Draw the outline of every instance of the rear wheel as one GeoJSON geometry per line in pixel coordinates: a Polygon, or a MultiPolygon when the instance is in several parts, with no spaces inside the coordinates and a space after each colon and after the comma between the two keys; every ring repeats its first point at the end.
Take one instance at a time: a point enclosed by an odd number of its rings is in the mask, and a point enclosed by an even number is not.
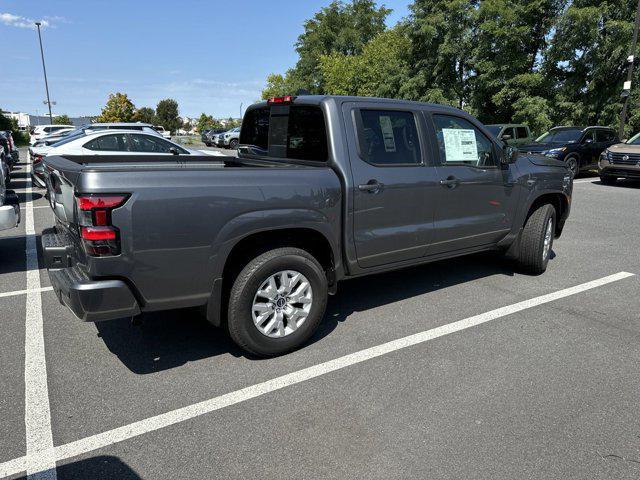
{"type": "Polygon", "coordinates": [[[237,149],[239,143],[237,139],[233,139],[230,141],[229,148],[233,150],[237,149]]]}
{"type": "Polygon", "coordinates": [[[528,273],[536,275],[543,273],[546,270],[553,246],[553,241],[555,233],[556,217],[556,213],[555,208],[551,205],[547,204],[541,206],[534,211],[528,219],[520,236],[519,255],[517,260],[518,264],[522,270],[528,273]]]}
{"type": "Polygon", "coordinates": [[[328,291],[326,275],[317,260],[306,251],[296,248],[285,247],[272,250],[260,255],[247,264],[238,275],[230,292],[228,314],[228,327],[231,338],[242,348],[256,355],[266,357],[280,355],[298,348],[312,336],[323,318],[326,306],[328,291]]]}
{"type": "Polygon", "coordinates": [[[617,177],[609,176],[605,175],[601,175],[600,177],[601,183],[603,183],[605,185],[615,185],[617,182],[617,177]]]}

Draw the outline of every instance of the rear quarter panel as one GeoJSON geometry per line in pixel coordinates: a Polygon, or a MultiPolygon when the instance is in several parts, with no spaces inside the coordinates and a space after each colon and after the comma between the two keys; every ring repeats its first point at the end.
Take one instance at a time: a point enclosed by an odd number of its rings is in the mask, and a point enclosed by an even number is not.
{"type": "Polygon", "coordinates": [[[341,191],[337,176],[331,169],[316,167],[276,167],[272,168],[222,168],[210,170],[179,170],[136,172],[84,172],[76,191],[96,193],[132,193],[125,205],[113,211],[113,223],[120,231],[122,254],[112,258],[91,258],[88,262],[89,273],[93,276],[125,278],[133,284],[147,310],[163,309],[204,304],[210,295],[214,279],[221,277],[227,255],[239,240],[253,233],[281,228],[304,227],[317,230],[328,239],[334,250],[334,258],[340,259],[341,191]]]}

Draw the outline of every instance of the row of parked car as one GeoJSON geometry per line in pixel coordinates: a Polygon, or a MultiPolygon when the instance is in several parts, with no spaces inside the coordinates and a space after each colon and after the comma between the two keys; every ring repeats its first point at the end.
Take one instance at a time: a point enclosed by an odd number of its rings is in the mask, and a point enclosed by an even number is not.
{"type": "MultiPolygon", "coordinates": [[[[32,128],[30,132],[30,145],[34,146],[41,140],[46,139],[50,140],[60,136],[76,129],[77,127],[70,125],[39,125],[32,128]]],[[[170,132],[165,130],[163,126],[144,124],[145,126],[153,129],[164,138],[169,139],[171,138],[170,132]]],[[[141,124],[141,122],[135,122],[141,124]]]]}
{"type": "Polygon", "coordinates": [[[497,125],[488,125],[487,129],[497,138],[510,145],[516,146],[519,150],[525,153],[537,153],[565,162],[575,176],[582,171],[597,169],[603,184],[610,185],[616,183],[618,178],[640,179],[640,133],[621,141],[613,128],[598,126],[581,127],[577,126],[565,126],[553,128],[536,139],[532,137],[529,129],[526,125],[516,124],[499,124],[497,125]]]}
{"type": "Polygon", "coordinates": [[[239,144],[240,126],[229,130],[214,129],[208,130],[203,130],[201,133],[201,140],[205,145],[209,147],[213,146],[221,148],[226,148],[236,150],[239,144]]]}
{"type": "Polygon", "coordinates": [[[0,131],[0,230],[4,230],[14,228],[19,224],[20,218],[20,214],[18,197],[14,191],[8,189],[11,181],[11,173],[19,159],[19,153],[13,138],[11,131],[0,131]]]}

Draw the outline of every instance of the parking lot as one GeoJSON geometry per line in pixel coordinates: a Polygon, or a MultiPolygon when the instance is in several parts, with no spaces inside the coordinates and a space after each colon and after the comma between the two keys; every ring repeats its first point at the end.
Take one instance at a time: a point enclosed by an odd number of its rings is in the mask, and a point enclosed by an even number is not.
{"type": "Polygon", "coordinates": [[[35,252],[39,233],[53,222],[44,191],[32,188],[25,162],[13,174],[13,186],[22,201],[20,228],[0,233],[0,317],[3,327],[0,339],[0,478],[20,478],[31,472],[33,478],[364,478],[637,478],[640,473],[640,420],[636,412],[640,390],[640,279],[640,183],[622,182],[613,187],[601,185],[597,178],[582,177],[575,182],[572,212],[545,275],[533,277],[515,273],[510,264],[493,255],[485,254],[344,282],[330,300],[324,324],[307,347],[278,359],[258,360],[247,356],[191,310],[146,315],[139,326],[126,319],[95,324],[80,322],[54,297],[46,270],[37,269],[35,252]]]}

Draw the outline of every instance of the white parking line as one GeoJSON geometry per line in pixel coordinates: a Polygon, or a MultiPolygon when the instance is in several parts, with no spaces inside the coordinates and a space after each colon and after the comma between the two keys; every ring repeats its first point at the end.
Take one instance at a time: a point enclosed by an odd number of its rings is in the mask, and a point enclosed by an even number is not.
{"type": "MultiPolygon", "coordinates": [[[[613,275],[520,302],[392,341],[294,372],[254,385],[185,407],[181,408],[59,446],[55,448],[55,460],[60,461],[81,455],[120,442],[210,413],[308,380],[400,350],[492,321],[499,318],[573,295],[633,276],[633,273],[620,272],[613,275]]],[[[24,470],[24,466],[30,463],[28,455],[0,464],[0,477],[16,474],[24,470]]]]}
{"type": "Polygon", "coordinates": [[[7,297],[23,295],[31,293],[39,293],[51,291],[54,289],[51,287],[40,287],[40,288],[33,290],[20,290],[0,293],[0,298],[7,297]]]}
{"type": "MultiPolygon", "coordinates": [[[[55,458],[53,446],[44,341],[40,277],[32,201],[33,195],[31,179],[29,179],[26,195],[25,222],[26,246],[26,316],[25,339],[25,414],[26,449],[26,469],[28,479],[41,479],[56,480],[55,458]]],[[[28,174],[31,167],[28,163],[26,170],[28,174]]]]}

